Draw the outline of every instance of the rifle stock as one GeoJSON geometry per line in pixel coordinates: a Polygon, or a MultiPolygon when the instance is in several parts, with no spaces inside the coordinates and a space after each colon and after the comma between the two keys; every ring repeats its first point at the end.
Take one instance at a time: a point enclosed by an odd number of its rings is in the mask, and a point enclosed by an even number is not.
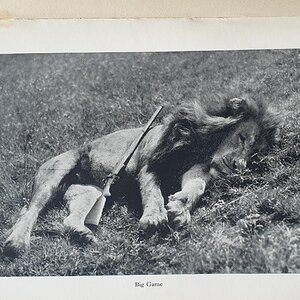
{"type": "Polygon", "coordinates": [[[98,198],[92,208],[88,214],[85,219],[85,224],[93,225],[96,226],[99,224],[103,211],[106,202],[106,198],[110,196],[111,196],[110,189],[110,188],[113,183],[114,179],[112,178],[108,178],[107,180],[101,196],[98,198]]]}
{"type": "Polygon", "coordinates": [[[148,131],[150,127],[164,106],[159,106],[155,112],[147,123],[142,130],[141,134],[132,143],[122,158],[118,163],[112,172],[112,174],[108,176],[104,187],[102,195],[98,198],[88,214],[85,219],[85,224],[88,224],[96,226],[99,224],[103,211],[106,201],[106,197],[111,196],[110,192],[110,188],[113,183],[117,180],[122,170],[124,170],[135,151],[144,137],[148,131]]]}

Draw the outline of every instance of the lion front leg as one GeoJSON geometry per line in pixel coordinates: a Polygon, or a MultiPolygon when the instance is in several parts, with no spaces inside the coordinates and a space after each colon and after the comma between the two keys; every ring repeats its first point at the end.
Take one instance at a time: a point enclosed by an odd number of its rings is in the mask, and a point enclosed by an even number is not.
{"type": "Polygon", "coordinates": [[[164,199],[161,192],[160,188],[156,181],[155,175],[147,171],[147,167],[145,167],[140,171],[139,175],[140,191],[141,191],[143,210],[143,214],[139,222],[141,228],[145,230],[153,227],[157,227],[160,225],[168,222],[167,212],[164,206],[164,199]]]}
{"type": "Polygon", "coordinates": [[[191,212],[196,205],[203,194],[205,190],[207,183],[209,179],[209,176],[203,172],[201,165],[195,165],[183,175],[182,180],[182,190],[174,194],[169,196],[169,201],[167,205],[168,217],[171,222],[177,227],[181,227],[185,225],[191,221],[191,212]]]}

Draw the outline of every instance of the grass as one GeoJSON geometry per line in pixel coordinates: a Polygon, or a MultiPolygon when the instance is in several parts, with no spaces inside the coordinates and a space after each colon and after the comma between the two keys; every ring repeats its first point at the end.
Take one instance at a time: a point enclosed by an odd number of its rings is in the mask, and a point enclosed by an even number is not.
{"type": "Polygon", "coordinates": [[[224,98],[249,94],[255,99],[263,98],[270,102],[282,115],[282,143],[266,155],[258,157],[244,174],[231,176],[214,182],[203,198],[203,204],[195,210],[190,225],[180,231],[166,230],[148,236],[138,231],[140,212],[128,206],[126,199],[111,204],[111,209],[104,211],[103,221],[97,233],[99,245],[82,247],[72,243],[62,230],[62,221],[67,212],[65,207],[51,209],[39,219],[32,236],[30,251],[14,261],[0,255],[0,276],[109,275],[114,274],[267,273],[298,273],[300,269],[300,182],[300,130],[300,50],[259,51],[193,52],[180,53],[82,54],[0,55],[0,219],[1,243],[18,217],[20,209],[30,201],[31,188],[35,170],[46,160],[64,151],[81,145],[90,140],[121,128],[135,127],[145,123],[156,107],[161,104],[166,105],[165,112],[190,99],[201,99],[204,103],[224,98]]]}

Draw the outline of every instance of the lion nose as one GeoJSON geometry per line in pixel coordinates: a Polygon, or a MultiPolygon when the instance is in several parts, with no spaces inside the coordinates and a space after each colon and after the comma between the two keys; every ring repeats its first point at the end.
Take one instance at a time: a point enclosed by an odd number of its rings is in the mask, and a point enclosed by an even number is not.
{"type": "Polygon", "coordinates": [[[246,168],[247,164],[247,162],[243,159],[237,159],[236,161],[235,159],[234,165],[237,170],[240,171],[246,168]]]}

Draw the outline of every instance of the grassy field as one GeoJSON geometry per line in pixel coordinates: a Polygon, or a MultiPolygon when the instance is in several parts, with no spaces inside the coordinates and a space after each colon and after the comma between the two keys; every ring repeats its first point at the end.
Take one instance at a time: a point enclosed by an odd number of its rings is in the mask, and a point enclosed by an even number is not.
{"type": "Polygon", "coordinates": [[[45,160],[100,136],[121,128],[135,127],[145,123],[158,104],[166,105],[166,112],[191,98],[212,101],[231,96],[241,96],[246,93],[255,99],[262,98],[270,102],[282,115],[282,142],[266,156],[260,158],[260,162],[242,175],[236,175],[214,182],[203,198],[203,204],[194,211],[191,225],[179,231],[167,231],[146,235],[138,231],[139,211],[128,206],[126,199],[112,204],[110,209],[104,212],[103,221],[97,233],[99,245],[83,247],[73,244],[63,232],[62,221],[67,212],[65,207],[51,209],[39,219],[32,236],[30,251],[20,258],[12,260],[0,255],[0,276],[88,275],[131,274],[244,273],[295,273],[300,271],[300,130],[300,51],[296,50],[270,51],[202,52],[186,53],[18,55],[0,55],[0,233],[1,237],[0,252],[8,230],[14,224],[22,207],[30,201],[31,187],[35,171],[45,160]]]}

